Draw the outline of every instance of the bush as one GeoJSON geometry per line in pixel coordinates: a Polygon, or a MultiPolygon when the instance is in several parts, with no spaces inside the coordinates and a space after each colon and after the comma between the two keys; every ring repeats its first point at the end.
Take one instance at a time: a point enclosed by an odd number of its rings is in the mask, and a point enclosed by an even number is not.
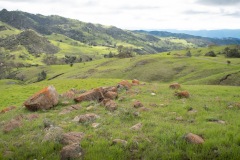
{"type": "Polygon", "coordinates": [[[216,53],[215,55],[214,51],[211,51],[207,53],[206,52],[205,56],[216,57],[216,53]]]}
{"type": "Polygon", "coordinates": [[[38,79],[37,80],[38,82],[46,79],[47,75],[47,74],[44,70],[38,74],[38,79]]]}
{"type": "Polygon", "coordinates": [[[225,56],[231,58],[240,58],[240,53],[238,49],[236,48],[233,49],[225,50],[225,56]]]}
{"type": "Polygon", "coordinates": [[[189,50],[186,54],[187,57],[191,57],[192,55],[190,51],[189,50]]]}

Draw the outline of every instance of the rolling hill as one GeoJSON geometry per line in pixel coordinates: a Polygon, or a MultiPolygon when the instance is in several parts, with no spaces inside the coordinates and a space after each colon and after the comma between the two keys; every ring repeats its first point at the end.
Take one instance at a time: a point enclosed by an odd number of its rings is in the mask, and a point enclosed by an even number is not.
{"type": "Polygon", "coordinates": [[[66,18],[54,15],[50,16],[45,16],[38,14],[34,15],[29,13],[18,11],[8,11],[4,8],[0,13],[0,21],[5,23],[20,30],[32,29],[41,34],[44,35],[60,34],[84,44],[91,46],[104,46],[110,48],[115,48],[120,45],[130,46],[133,47],[134,51],[139,54],[146,54],[157,53],[165,51],[176,50],[188,48],[198,47],[202,47],[206,46],[210,44],[222,45],[231,44],[240,44],[240,39],[218,39],[198,37],[185,34],[176,34],[165,32],[160,32],[132,31],[124,30],[111,26],[105,26],[98,24],[85,23],[80,21],[66,18]]]}

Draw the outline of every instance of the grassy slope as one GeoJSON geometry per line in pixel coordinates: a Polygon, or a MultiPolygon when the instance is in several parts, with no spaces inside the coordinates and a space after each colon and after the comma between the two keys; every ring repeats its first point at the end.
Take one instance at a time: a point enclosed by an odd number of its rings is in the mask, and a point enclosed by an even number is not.
{"type": "MultiPolygon", "coordinates": [[[[193,159],[239,159],[240,146],[240,137],[238,131],[238,127],[240,124],[237,120],[239,116],[239,109],[235,108],[227,108],[228,104],[239,102],[239,88],[222,86],[209,86],[197,85],[199,86],[186,85],[182,86],[182,90],[188,90],[191,94],[190,99],[179,99],[173,96],[174,91],[169,89],[167,84],[153,83],[148,83],[143,86],[136,86],[132,88],[133,94],[127,94],[124,90],[118,95],[127,97],[123,102],[117,101],[119,106],[117,111],[111,113],[94,102],[84,102],[81,109],[65,115],[58,116],[58,113],[66,107],[59,105],[52,110],[35,112],[35,114],[39,114],[40,118],[34,121],[24,120],[23,126],[6,134],[0,131],[0,159],[10,159],[14,157],[20,159],[59,159],[59,152],[62,147],[60,144],[51,142],[41,142],[45,134],[43,127],[43,119],[48,118],[57,125],[63,128],[65,132],[74,131],[84,132],[86,135],[84,139],[81,143],[85,153],[84,157],[89,160],[98,159],[193,159]],[[98,114],[101,118],[95,121],[101,124],[99,128],[93,129],[90,124],[78,124],[71,121],[75,116],[90,112],[98,114]],[[206,142],[202,145],[194,145],[186,143],[182,138],[184,134],[190,132],[195,133],[203,136],[206,142]],[[133,113],[138,110],[132,108],[132,104],[134,100],[141,100],[145,107],[151,110],[147,112],[140,112],[140,117],[134,117],[133,113]],[[111,145],[111,141],[116,138],[120,138],[128,141],[128,145],[125,148],[120,145],[111,145]],[[133,131],[128,128],[139,122],[143,123],[143,128],[139,131],[133,131]],[[226,121],[226,124],[219,124],[205,121],[210,118],[220,119],[226,121]],[[198,111],[194,114],[188,113],[189,107],[198,111]],[[94,109],[90,111],[85,110],[88,105],[93,105],[94,109]],[[183,116],[183,121],[178,121],[174,118],[183,116]],[[151,96],[152,92],[156,93],[156,96],[151,96]],[[6,151],[12,151],[7,155],[6,151]]],[[[81,89],[88,89],[100,86],[106,86],[115,85],[121,80],[113,79],[97,79],[75,80],[61,80],[45,81],[25,86],[10,83],[6,80],[0,80],[1,99],[0,100],[1,108],[12,105],[16,105],[17,109],[1,115],[0,120],[1,124],[20,114],[27,115],[32,114],[23,107],[22,103],[31,95],[43,87],[51,84],[55,86],[60,94],[72,88],[81,89]]]]}
{"type": "MultiPolygon", "coordinates": [[[[212,48],[203,48],[201,49],[193,49],[191,50],[193,57],[185,57],[186,50],[178,51],[172,51],[169,56],[168,53],[164,53],[153,55],[135,56],[137,57],[122,59],[101,59],[96,61],[74,64],[72,68],[68,65],[42,66],[34,68],[30,68],[26,69],[24,68],[20,70],[19,74],[23,74],[26,75],[26,81],[31,82],[35,81],[38,73],[45,69],[49,78],[53,77],[58,74],[65,73],[58,77],[59,79],[78,78],[82,79],[87,78],[105,78],[132,79],[136,78],[143,81],[152,82],[177,82],[185,84],[220,84],[220,79],[224,77],[229,74],[236,73],[231,76],[226,83],[221,83],[221,84],[240,85],[238,80],[240,68],[240,63],[237,58],[227,59],[219,53],[217,57],[210,57],[202,56],[207,52],[214,49],[212,48]],[[227,60],[231,60],[231,65],[227,65],[226,62],[227,60]],[[178,53],[178,56],[174,55],[178,53]],[[198,51],[201,50],[201,53],[198,51]]],[[[217,47],[213,50],[217,53],[225,47],[217,47]]]]}

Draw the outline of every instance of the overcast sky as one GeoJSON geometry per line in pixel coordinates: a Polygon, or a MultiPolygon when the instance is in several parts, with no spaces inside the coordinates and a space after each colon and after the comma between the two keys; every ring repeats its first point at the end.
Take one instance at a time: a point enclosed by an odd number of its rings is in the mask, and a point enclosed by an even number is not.
{"type": "Polygon", "coordinates": [[[124,29],[158,29],[156,30],[164,29],[181,29],[190,30],[209,29],[207,30],[216,29],[240,29],[240,0],[0,0],[0,9],[15,10],[19,10],[36,14],[38,13],[44,15],[58,15],[69,18],[77,19],[84,22],[99,23],[105,25],[112,25],[124,29]]]}

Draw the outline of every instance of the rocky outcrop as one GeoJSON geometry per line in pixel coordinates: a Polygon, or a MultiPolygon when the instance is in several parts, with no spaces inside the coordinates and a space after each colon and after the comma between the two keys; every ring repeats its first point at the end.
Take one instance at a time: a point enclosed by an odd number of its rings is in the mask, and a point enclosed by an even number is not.
{"type": "Polygon", "coordinates": [[[24,102],[24,106],[28,109],[32,111],[35,111],[40,109],[45,110],[51,109],[53,107],[58,104],[58,94],[56,90],[53,86],[49,86],[36,93],[27,100],[24,102]]]}
{"type": "Polygon", "coordinates": [[[96,101],[100,102],[104,99],[107,98],[112,99],[116,99],[118,95],[117,92],[117,88],[115,87],[101,87],[99,88],[93,89],[82,94],[75,98],[74,99],[75,102],[90,101],[96,101]]]}

